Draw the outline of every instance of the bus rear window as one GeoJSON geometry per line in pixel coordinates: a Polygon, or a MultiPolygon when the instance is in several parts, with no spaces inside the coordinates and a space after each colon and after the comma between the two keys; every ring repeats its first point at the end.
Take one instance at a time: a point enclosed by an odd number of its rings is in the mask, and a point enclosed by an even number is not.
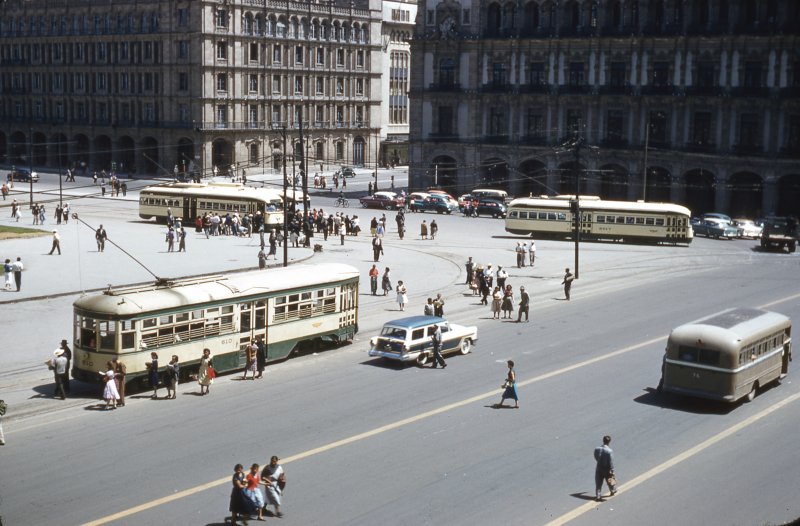
{"type": "Polygon", "coordinates": [[[679,346],[678,353],[678,360],[686,362],[703,364],[704,365],[719,365],[720,354],[719,351],[710,349],[698,348],[690,346],[679,346]]]}

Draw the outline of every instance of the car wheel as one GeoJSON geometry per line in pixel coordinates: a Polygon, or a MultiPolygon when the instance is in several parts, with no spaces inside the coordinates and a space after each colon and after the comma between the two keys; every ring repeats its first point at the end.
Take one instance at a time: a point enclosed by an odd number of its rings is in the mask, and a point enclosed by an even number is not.
{"type": "Polygon", "coordinates": [[[385,208],[387,210],[392,210],[393,208],[393,206],[391,205],[386,205],[385,208]]]}
{"type": "Polygon", "coordinates": [[[421,353],[418,357],[416,361],[416,364],[421,367],[425,365],[428,361],[428,355],[425,353],[421,353]]]}
{"type": "Polygon", "coordinates": [[[471,349],[471,340],[467,339],[463,339],[461,342],[460,347],[460,351],[462,355],[465,355],[469,353],[471,349]]]}
{"type": "Polygon", "coordinates": [[[754,383],[750,391],[745,397],[745,401],[748,402],[752,402],[755,398],[758,387],[758,382],[754,382],[754,383]]]}
{"type": "Polygon", "coordinates": [[[364,208],[368,208],[368,205],[365,203],[361,203],[362,207],[364,208]]]}

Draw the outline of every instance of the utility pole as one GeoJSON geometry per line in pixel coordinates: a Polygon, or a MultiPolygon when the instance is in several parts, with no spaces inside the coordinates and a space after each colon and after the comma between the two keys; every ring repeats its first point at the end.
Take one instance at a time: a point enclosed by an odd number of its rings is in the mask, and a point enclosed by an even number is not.
{"type": "Polygon", "coordinates": [[[300,142],[301,164],[300,168],[301,172],[303,193],[302,197],[303,209],[303,218],[306,219],[308,212],[306,205],[308,192],[308,179],[307,166],[305,160],[305,155],[303,149],[303,106],[301,105],[299,116],[299,136],[300,142]]]}
{"type": "Polygon", "coordinates": [[[574,161],[575,179],[575,194],[574,201],[570,203],[572,212],[574,216],[574,257],[575,279],[579,279],[579,249],[581,230],[580,193],[580,150],[582,143],[582,139],[580,135],[580,120],[575,130],[574,151],[575,157],[574,161]]]}
{"type": "Polygon", "coordinates": [[[376,137],[375,160],[375,168],[374,177],[375,179],[373,189],[373,193],[378,190],[378,167],[379,159],[378,161],[379,152],[380,130],[379,128],[376,132],[376,137]]]}
{"type": "Polygon", "coordinates": [[[286,163],[286,138],[287,134],[285,125],[283,125],[281,129],[283,142],[283,153],[282,157],[283,175],[283,234],[284,238],[283,245],[283,266],[288,267],[288,244],[289,240],[288,235],[288,200],[287,195],[288,185],[286,163]]]}
{"type": "Polygon", "coordinates": [[[649,139],[649,135],[650,125],[649,118],[646,127],[645,145],[644,152],[643,182],[642,199],[646,203],[647,191],[647,171],[648,161],[649,139]]]}
{"type": "Polygon", "coordinates": [[[33,143],[32,128],[29,128],[29,152],[28,159],[30,179],[29,180],[30,191],[29,195],[30,205],[31,209],[33,206],[33,168],[32,164],[33,158],[33,143]]]}

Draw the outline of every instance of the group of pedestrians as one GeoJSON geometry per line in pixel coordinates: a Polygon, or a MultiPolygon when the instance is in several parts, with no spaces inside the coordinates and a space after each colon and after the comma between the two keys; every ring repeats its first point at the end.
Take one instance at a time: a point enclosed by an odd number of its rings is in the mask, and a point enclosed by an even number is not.
{"type": "Polygon", "coordinates": [[[258,521],[263,521],[268,506],[274,506],[274,517],[284,517],[281,510],[282,498],[286,483],[286,476],[277,456],[272,456],[268,465],[259,473],[260,465],[255,463],[251,465],[249,472],[245,474],[243,464],[236,464],[232,478],[232,487],[229,504],[229,510],[232,514],[230,523],[235,524],[240,519],[246,523],[248,517],[256,515],[258,521]]]}
{"type": "Polygon", "coordinates": [[[16,291],[19,292],[21,288],[22,280],[22,274],[24,270],[24,265],[20,256],[18,256],[14,262],[9,258],[5,259],[3,267],[5,280],[4,287],[5,291],[11,291],[14,286],[16,287],[16,291]]]}

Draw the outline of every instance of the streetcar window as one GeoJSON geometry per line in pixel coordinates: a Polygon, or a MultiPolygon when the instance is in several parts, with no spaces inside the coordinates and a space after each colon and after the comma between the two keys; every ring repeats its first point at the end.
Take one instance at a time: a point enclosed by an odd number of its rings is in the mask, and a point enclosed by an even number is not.
{"type": "Polygon", "coordinates": [[[634,224],[635,222],[635,218],[630,216],[628,216],[624,219],[626,220],[626,224],[634,224]]]}
{"type": "Polygon", "coordinates": [[[567,218],[566,213],[558,213],[557,216],[559,221],[565,221],[567,218]]]}
{"type": "MultiPolygon", "coordinates": [[[[521,219],[522,214],[517,214],[519,213],[515,211],[511,211],[509,214],[509,218],[513,219],[518,217],[518,215],[521,219]]],[[[525,218],[527,218],[527,213],[525,213],[525,218]]]]}
{"type": "Polygon", "coordinates": [[[556,220],[557,216],[556,217],[556,213],[550,212],[548,213],[547,214],[547,219],[550,220],[556,220]]]}
{"type": "Polygon", "coordinates": [[[251,313],[248,311],[242,311],[240,317],[240,332],[245,332],[250,330],[251,320],[251,313]]]}
{"type": "Polygon", "coordinates": [[[191,318],[194,320],[198,319],[202,319],[204,318],[203,311],[201,310],[196,310],[191,312],[191,318]]]}
{"type": "Polygon", "coordinates": [[[232,305],[222,306],[221,312],[224,314],[228,314],[233,313],[233,307],[232,305]]]}
{"type": "Polygon", "coordinates": [[[599,223],[605,223],[605,216],[599,215],[597,216],[596,217],[596,222],[599,223]]]}
{"type": "Polygon", "coordinates": [[[336,292],[336,289],[334,288],[328,288],[326,292],[327,292],[327,295],[331,296],[335,296],[336,292]]]}
{"type": "Polygon", "coordinates": [[[647,225],[651,226],[655,224],[655,219],[651,217],[647,217],[645,221],[646,225],[647,225]]]}
{"type": "Polygon", "coordinates": [[[135,332],[131,331],[122,333],[121,348],[124,350],[129,349],[133,349],[135,346],[135,332]]]}
{"type": "Polygon", "coordinates": [[[292,303],[296,302],[299,300],[299,296],[298,294],[294,294],[289,296],[289,302],[292,303]]]}
{"type": "Polygon", "coordinates": [[[186,313],[175,314],[175,322],[184,322],[189,320],[189,313],[188,312],[186,313]]]}
{"type": "Polygon", "coordinates": [[[617,216],[615,222],[618,224],[624,224],[625,222],[625,217],[623,216],[617,216]]]}
{"type": "Polygon", "coordinates": [[[645,221],[644,220],[645,218],[640,217],[636,217],[635,220],[637,225],[643,225],[645,221]]]}
{"type": "Polygon", "coordinates": [[[167,315],[165,316],[161,316],[159,320],[159,324],[162,325],[167,325],[172,323],[173,321],[173,316],[171,315],[167,315]]]}
{"type": "Polygon", "coordinates": [[[206,309],[206,317],[209,318],[214,318],[218,317],[219,313],[219,309],[220,308],[216,307],[214,308],[210,308],[206,309]]]}
{"type": "Polygon", "coordinates": [[[146,319],[142,320],[143,327],[146,328],[151,328],[156,326],[156,319],[152,318],[148,318],[150,319],[146,319]]]}
{"type": "Polygon", "coordinates": [[[301,300],[310,300],[311,298],[311,292],[305,292],[301,293],[301,300]]]}
{"type": "Polygon", "coordinates": [[[662,218],[656,218],[655,221],[656,226],[664,226],[664,219],[662,218]]]}
{"type": "Polygon", "coordinates": [[[100,350],[116,350],[116,322],[106,321],[100,321],[98,324],[100,339],[100,350]]]}

